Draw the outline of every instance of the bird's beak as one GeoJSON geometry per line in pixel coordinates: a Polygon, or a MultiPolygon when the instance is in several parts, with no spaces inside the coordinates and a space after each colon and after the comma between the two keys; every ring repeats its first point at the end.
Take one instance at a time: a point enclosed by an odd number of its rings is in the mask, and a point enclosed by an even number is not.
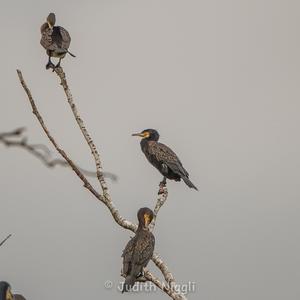
{"type": "Polygon", "coordinates": [[[151,135],[150,134],[149,132],[146,132],[142,133],[135,133],[131,135],[134,136],[138,136],[143,138],[147,138],[151,135]]]}
{"type": "Polygon", "coordinates": [[[149,223],[150,225],[151,219],[149,214],[145,214],[144,216],[145,226],[148,227],[149,223]]]}
{"type": "Polygon", "coordinates": [[[142,133],[135,133],[131,135],[134,136],[144,137],[144,134],[142,133]]]}
{"type": "Polygon", "coordinates": [[[53,25],[49,22],[47,22],[50,29],[54,28],[53,27],[53,25]]]}
{"type": "Polygon", "coordinates": [[[7,291],[7,300],[13,300],[13,298],[14,298],[10,289],[7,291]]]}

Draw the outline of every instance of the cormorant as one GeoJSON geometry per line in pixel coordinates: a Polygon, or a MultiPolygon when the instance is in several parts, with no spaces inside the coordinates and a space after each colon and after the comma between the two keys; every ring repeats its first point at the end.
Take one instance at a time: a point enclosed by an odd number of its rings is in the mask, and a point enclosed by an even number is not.
{"type": "Polygon", "coordinates": [[[49,58],[48,62],[45,69],[53,68],[53,69],[60,66],[61,60],[68,52],[71,56],[76,57],[68,51],[69,45],[70,47],[71,38],[67,30],[60,26],[55,26],[56,18],[54,13],[50,13],[47,18],[47,22],[42,25],[40,30],[42,35],[40,42],[42,46],[46,49],[46,52],[49,58]],[[59,63],[55,66],[51,61],[51,57],[55,57],[59,58],[59,63]]]}
{"type": "Polygon", "coordinates": [[[164,178],[162,182],[164,185],[166,182],[166,178],[177,181],[183,180],[188,187],[198,190],[196,186],[189,180],[189,174],[184,168],[181,162],[177,156],[170,148],[163,144],[158,142],[159,138],[159,134],[156,130],[152,129],[146,129],[140,133],[132,134],[133,136],[137,136],[142,137],[141,143],[141,148],[146,157],[151,164],[160,171],[164,178]]]}
{"type": "Polygon", "coordinates": [[[0,300],[26,300],[22,295],[16,294],[12,294],[11,288],[9,284],[9,283],[2,281],[0,283],[0,300]]]}
{"type": "Polygon", "coordinates": [[[127,292],[133,287],[137,279],[143,275],[143,269],[145,268],[152,257],[154,250],[155,242],[155,238],[153,234],[149,231],[149,225],[153,218],[153,213],[151,209],[147,208],[142,208],[138,211],[137,215],[139,223],[138,228],[135,235],[128,243],[123,251],[122,258],[123,256],[123,273],[126,277],[123,287],[122,293],[127,292]]]}

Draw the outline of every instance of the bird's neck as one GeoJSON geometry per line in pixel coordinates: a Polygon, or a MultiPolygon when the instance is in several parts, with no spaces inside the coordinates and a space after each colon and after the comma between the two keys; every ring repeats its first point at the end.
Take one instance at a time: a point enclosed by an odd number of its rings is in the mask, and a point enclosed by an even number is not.
{"type": "Polygon", "coordinates": [[[149,143],[148,139],[142,139],[140,143],[142,151],[145,152],[145,151],[148,147],[148,141],[149,143]]]}
{"type": "Polygon", "coordinates": [[[5,289],[1,289],[0,292],[0,300],[5,300],[6,298],[6,290],[5,289]]]}
{"type": "Polygon", "coordinates": [[[140,231],[138,232],[143,231],[149,231],[149,228],[144,226],[143,224],[139,223],[137,231],[140,231]]]}

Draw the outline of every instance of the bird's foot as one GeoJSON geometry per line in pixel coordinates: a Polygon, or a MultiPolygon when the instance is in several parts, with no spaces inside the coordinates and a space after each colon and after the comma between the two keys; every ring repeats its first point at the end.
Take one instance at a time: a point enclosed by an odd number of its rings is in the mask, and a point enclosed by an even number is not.
{"type": "Polygon", "coordinates": [[[55,65],[51,62],[48,62],[46,66],[46,68],[47,70],[52,68],[54,70],[55,69],[55,65]]]}
{"type": "Polygon", "coordinates": [[[164,192],[164,188],[166,187],[167,181],[166,183],[166,178],[165,176],[161,182],[160,182],[159,186],[159,190],[158,194],[163,194],[164,192]]]}
{"type": "Polygon", "coordinates": [[[120,275],[122,277],[126,278],[126,274],[122,271],[124,270],[122,268],[120,275]]]}
{"type": "Polygon", "coordinates": [[[147,280],[145,276],[143,275],[142,275],[138,277],[137,280],[139,282],[146,282],[147,280]]]}
{"type": "Polygon", "coordinates": [[[142,282],[146,282],[147,280],[145,276],[145,270],[143,269],[139,275],[138,273],[137,280],[137,281],[142,282]]]}
{"type": "Polygon", "coordinates": [[[54,70],[60,67],[60,62],[58,62],[56,66],[55,65],[52,72],[56,71],[54,70]]]}

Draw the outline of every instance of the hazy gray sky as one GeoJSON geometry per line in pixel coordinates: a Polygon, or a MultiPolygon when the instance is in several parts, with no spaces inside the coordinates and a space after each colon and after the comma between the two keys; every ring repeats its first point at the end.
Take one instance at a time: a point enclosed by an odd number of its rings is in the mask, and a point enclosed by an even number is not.
{"type": "MultiPolygon", "coordinates": [[[[52,134],[74,160],[84,168],[94,169],[93,161],[68,107],[56,76],[45,69],[47,58],[40,44],[40,25],[50,11],[56,12],[58,24],[67,28],[72,36],[71,50],[77,57],[67,57],[63,62],[75,100],[102,156],[105,169],[117,173],[120,179],[117,184],[110,184],[113,199],[125,217],[136,221],[136,211],[143,206],[154,207],[160,175],[146,160],[140,150],[139,141],[130,134],[149,127],[158,129],[163,141],[177,152],[199,191],[190,190],[182,183],[169,182],[169,200],[161,211],[155,231],[156,249],[166,261],[179,283],[196,282],[197,291],[189,295],[188,299],[219,300],[298,300],[300,296],[299,186],[300,164],[299,121],[300,103],[300,65],[299,52],[300,2],[291,0],[197,1],[162,0],[100,1],[32,1],[1,0],[0,5],[1,41],[1,93],[0,132],[26,125],[31,142],[49,144],[30,109],[14,70],[20,67],[52,134]]],[[[107,279],[117,284],[120,280],[121,253],[131,234],[116,225],[105,208],[90,195],[70,170],[60,168],[49,170],[33,157],[19,149],[9,150],[0,146],[1,205],[0,210],[0,239],[10,233],[14,235],[0,251],[0,279],[9,281],[15,290],[22,293],[30,300],[73,299],[168,299],[161,292],[122,295],[114,289],[106,290],[103,285],[107,279]]]]}

